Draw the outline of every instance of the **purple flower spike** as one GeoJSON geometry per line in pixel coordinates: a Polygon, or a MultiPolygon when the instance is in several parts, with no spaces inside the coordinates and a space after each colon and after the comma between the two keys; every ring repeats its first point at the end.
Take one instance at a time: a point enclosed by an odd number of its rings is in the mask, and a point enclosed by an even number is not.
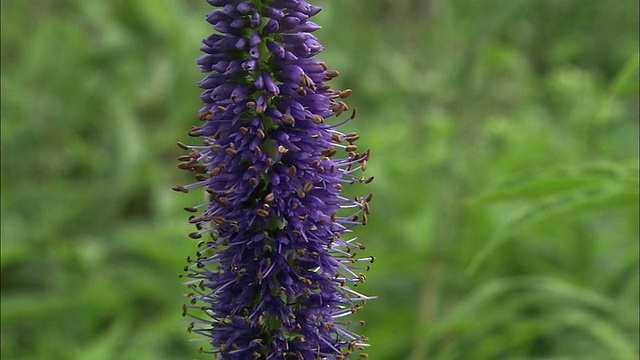
{"type": "MultiPolygon", "coordinates": [[[[198,85],[205,90],[200,97],[204,104],[199,114],[202,125],[192,127],[188,135],[202,139],[199,145],[177,144],[189,153],[182,156],[178,167],[195,173],[196,183],[175,186],[174,191],[184,192],[201,187],[209,194],[206,203],[184,209],[193,214],[188,219],[197,229],[188,236],[199,240],[196,258],[189,257],[184,276],[187,280],[189,304],[184,305],[183,315],[191,320],[187,331],[202,335],[212,347],[200,350],[222,359],[308,360],[343,359],[361,356],[367,339],[351,330],[356,326],[342,317],[360,310],[369,298],[351,288],[366,280],[365,274],[374,257],[361,257],[356,254],[364,248],[351,233],[355,225],[366,224],[372,196],[348,198],[341,195],[342,185],[373,180],[358,175],[366,169],[370,151],[359,152],[355,143],[360,137],[355,133],[342,134],[328,119],[342,115],[349,107],[342,101],[352,90],[334,91],[326,83],[339,74],[314,57],[324,49],[312,32],[320,27],[310,19],[322,9],[303,0],[207,0],[215,9],[205,18],[217,32],[204,39],[198,64],[207,75],[198,85]]],[[[355,118],[355,109],[345,121],[335,121],[340,124],[355,118]]]]}

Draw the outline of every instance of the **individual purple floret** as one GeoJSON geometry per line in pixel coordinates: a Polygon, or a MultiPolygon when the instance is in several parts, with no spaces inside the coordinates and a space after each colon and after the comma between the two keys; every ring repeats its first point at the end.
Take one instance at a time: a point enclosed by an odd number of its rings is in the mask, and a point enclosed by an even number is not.
{"type": "MultiPolygon", "coordinates": [[[[205,90],[200,97],[204,104],[198,115],[203,124],[190,130],[188,135],[202,138],[201,145],[178,145],[190,153],[180,157],[179,168],[194,172],[197,182],[185,186],[177,185],[174,190],[183,192],[202,187],[209,195],[208,202],[184,209],[193,213],[189,220],[198,229],[189,236],[201,240],[195,259],[188,258],[189,265],[185,267],[190,303],[184,306],[183,315],[192,319],[187,330],[204,336],[211,346],[200,350],[222,359],[250,360],[255,359],[345,359],[361,355],[367,339],[351,330],[354,324],[341,318],[361,309],[369,298],[351,289],[363,281],[373,257],[358,257],[356,252],[365,248],[350,233],[355,225],[366,224],[371,196],[348,198],[341,195],[342,185],[358,182],[368,183],[373,179],[361,177],[356,173],[366,169],[370,151],[359,152],[354,144],[359,137],[356,133],[343,134],[325,120],[349,110],[341,99],[350,95],[351,90],[334,91],[325,83],[339,75],[314,57],[324,49],[312,33],[320,27],[309,19],[322,9],[301,0],[208,0],[209,4],[219,7],[205,16],[216,32],[203,40],[203,55],[197,62],[203,72],[210,73],[198,84],[205,90]]],[[[344,122],[356,117],[354,112],[344,122]]]]}

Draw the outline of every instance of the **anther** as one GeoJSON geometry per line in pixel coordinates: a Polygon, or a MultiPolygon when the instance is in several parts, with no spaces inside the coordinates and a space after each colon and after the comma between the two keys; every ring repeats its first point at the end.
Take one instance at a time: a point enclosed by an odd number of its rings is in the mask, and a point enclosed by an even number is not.
{"type": "Polygon", "coordinates": [[[186,210],[188,212],[197,212],[198,210],[196,208],[187,206],[183,208],[185,209],[183,210],[186,210]]]}
{"type": "Polygon", "coordinates": [[[259,216],[263,217],[267,217],[269,214],[270,213],[266,210],[262,209],[258,209],[256,212],[259,216]]]}
{"type": "Polygon", "coordinates": [[[344,139],[350,143],[352,143],[356,141],[360,138],[358,134],[354,133],[349,133],[346,138],[344,139]]]}
{"type": "Polygon", "coordinates": [[[282,118],[281,119],[284,124],[289,125],[293,125],[295,122],[295,120],[291,115],[287,114],[283,114],[282,118]]]}
{"type": "Polygon", "coordinates": [[[218,198],[214,198],[214,201],[220,205],[224,205],[222,206],[229,204],[229,200],[225,197],[220,197],[218,198]]]}
{"type": "Polygon", "coordinates": [[[339,97],[342,98],[346,98],[350,96],[352,92],[352,90],[350,89],[345,89],[339,93],[339,97]]]}
{"type": "Polygon", "coordinates": [[[270,202],[274,200],[275,198],[275,197],[274,193],[271,193],[267,194],[264,198],[265,202],[270,202]]]}
{"type": "Polygon", "coordinates": [[[210,110],[206,110],[208,111],[202,112],[199,116],[199,120],[203,121],[207,120],[211,120],[213,117],[214,112],[210,110]]]}
{"type": "Polygon", "coordinates": [[[367,203],[371,201],[373,197],[374,194],[372,193],[370,193],[365,200],[366,203],[367,201],[367,203]]]}
{"type": "Polygon", "coordinates": [[[322,154],[327,157],[331,157],[337,153],[337,151],[334,146],[329,146],[331,147],[322,150],[322,154]]]}
{"type": "Polygon", "coordinates": [[[313,114],[311,117],[312,122],[316,124],[320,124],[324,122],[324,118],[321,116],[317,114],[313,114]]]}
{"type": "Polygon", "coordinates": [[[187,193],[190,191],[183,186],[181,185],[177,185],[171,188],[176,192],[180,192],[187,193]]]}
{"type": "Polygon", "coordinates": [[[189,234],[189,237],[193,239],[198,239],[202,237],[203,236],[199,233],[197,232],[193,232],[189,234]]]}
{"type": "Polygon", "coordinates": [[[300,197],[300,199],[304,198],[306,194],[305,193],[302,189],[298,189],[296,193],[299,199],[300,197]]]}
{"type": "Polygon", "coordinates": [[[266,136],[263,130],[261,129],[257,129],[256,134],[257,132],[257,136],[261,139],[264,139],[266,136]]]}
{"type": "Polygon", "coordinates": [[[181,142],[177,142],[177,145],[184,150],[189,150],[189,146],[181,142]]]}
{"type": "Polygon", "coordinates": [[[313,186],[313,183],[310,181],[309,181],[304,184],[303,189],[304,192],[307,193],[312,190],[313,186]]]}
{"type": "Polygon", "coordinates": [[[207,168],[206,165],[201,164],[197,164],[193,166],[193,169],[195,172],[203,174],[207,172],[207,168]]]}
{"type": "Polygon", "coordinates": [[[326,80],[330,80],[339,76],[339,72],[335,70],[328,70],[325,72],[326,78],[326,80]]]}

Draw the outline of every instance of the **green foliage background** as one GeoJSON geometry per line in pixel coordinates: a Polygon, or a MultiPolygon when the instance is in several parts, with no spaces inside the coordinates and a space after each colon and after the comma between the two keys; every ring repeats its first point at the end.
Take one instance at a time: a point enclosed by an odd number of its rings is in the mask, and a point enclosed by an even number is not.
{"type": "MultiPolygon", "coordinates": [[[[359,117],[344,129],[361,133],[360,146],[373,148],[368,172],[377,178],[372,184],[348,189],[353,194],[375,193],[370,224],[357,230],[360,239],[377,258],[363,292],[379,296],[357,315],[368,322],[362,331],[371,338],[370,359],[450,360],[457,359],[638,359],[638,2],[629,0],[316,0],[326,9],[317,17],[324,29],[316,33],[327,49],[320,57],[341,74],[332,87],[355,89],[348,104],[359,109],[359,117]]],[[[175,145],[197,121],[199,72],[195,64],[200,40],[210,32],[203,15],[210,9],[204,0],[2,0],[2,359],[202,359],[180,320],[183,288],[177,275],[196,249],[182,207],[200,202],[199,194],[180,195],[169,190],[173,184],[190,182],[189,175],[177,169],[175,158],[183,153],[175,145]]]]}

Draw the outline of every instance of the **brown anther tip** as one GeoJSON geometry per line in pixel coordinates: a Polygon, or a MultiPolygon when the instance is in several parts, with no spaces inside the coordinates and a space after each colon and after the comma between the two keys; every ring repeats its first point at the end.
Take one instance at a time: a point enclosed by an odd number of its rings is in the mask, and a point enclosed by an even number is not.
{"type": "Polygon", "coordinates": [[[214,198],[214,201],[218,204],[223,206],[229,204],[229,200],[225,197],[220,197],[218,198],[214,198]]]}
{"type": "Polygon", "coordinates": [[[304,191],[302,190],[304,189],[298,189],[296,193],[298,197],[299,198],[301,199],[305,197],[306,195],[304,191]]]}
{"type": "Polygon", "coordinates": [[[230,156],[236,155],[238,151],[230,147],[226,149],[225,148],[225,153],[230,156]]]}
{"type": "Polygon", "coordinates": [[[275,196],[274,193],[271,193],[267,194],[264,198],[265,202],[273,202],[271,201],[275,200],[275,196]]]}
{"type": "Polygon", "coordinates": [[[367,203],[371,201],[374,195],[375,194],[371,193],[365,198],[365,202],[367,202],[367,203]]]}
{"type": "Polygon", "coordinates": [[[330,157],[336,154],[337,152],[337,151],[334,146],[329,146],[331,147],[322,150],[322,154],[327,157],[330,157]]]}
{"type": "Polygon", "coordinates": [[[255,108],[256,104],[255,102],[251,101],[250,101],[246,103],[246,108],[251,109],[255,108]]]}
{"type": "Polygon", "coordinates": [[[202,235],[198,232],[193,232],[189,234],[189,237],[193,239],[198,239],[202,237],[202,235]]]}
{"type": "Polygon", "coordinates": [[[267,136],[266,135],[262,129],[257,129],[256,134],[257,132],[257,136],[261,139],[263,139],[267,136]]]}
{"type": "Polygon", "coordinates": [[[208,110],[199,114],[199,120],[203,121],[206,120],[211,120],[213,116],[213,111],[209,110],[208,110]]]}
{"type": "Polygon", "coordinates": [[[183,208],[185,209],[183,210],[186,210],[188,212],[197,212],[198,210],[196,208],[187,206],[183,208]]]}
{"type": "Polygon", "coordinates": [[[336,70],[327,70],[325,74],[328,79],[329,80],[330,80],[339,76],[340,75],[338,71],[336,70]]]}
{"type": "Polygon", "coordinates": [[[180,192],[187,193],[190,191],[183,186],[181,185],[177,185],[173,187],[172,186],[172,190],[177,191],[175,192],[180,192]]]}
{"type": "Polygon", "coordinates": [[[281,153],[286,153],[290,150],[285,147],[281,145],[279,145],[277,149],[278,152],[281,153]]]}
{"type": "Polygon", "coordinates": [[[355,119],[355,118],[357,115],[357,108],[354,108],[350,117],[351,120],[355,119]]]}
{"type": "Polygon", "coordinates": [[[367,168],[367,160],[363,160],[361,167],[361,168],[364,172],[367,168]]]}
{"type": "Polygon", "coordinates": [[[345,147],[345,151],[349,152],[353,152],[357,150],[357,146],[355,145],[349,145],[345,147]]]}
{"type": "Polygon", "coordinates": [[[363,181],[366,185],[367,184],[373,181],[374,179],[374,177],[372,176],[368,178],[363,181]]]}
{"type": "Polygon", "coordinates": [[[266,217],[270,214],[269,213],[267,210],[263,209],[259,209],[255,212],[260,216],[262,217],[266,217]]]}
{"type": "Polygon", "coordinates": [[[291,115],[287,114],[283,114],[282,118],[281,119],[282,122],[287,125],[293,125],[295,122],[295,120],[291,115]]]}
{"type": "Polygon", "coordinates": [[[350,96],[352,92],[352,90],[350,89],[345,89],[339,93],[339,97],[342,98],[346,98],[350,96]]]}
{"type": "Polygon", "coordinates": [[[201,164],[197,164],[193,166],[193,169],[195,172],[203,174],[207,172],[207,168],[206,165],[201,164]]]}
{"type": "Polygon", "coordinates": [[[177,144],[181,149],[185,150],[189,150],[189,146],[181,142],[177,142],[177,144]]]}
{"type": "Polygon", "coordinates": [[[324,118],[321,116],[317,114],[315,114],[311,116],[311,118],[312,122],[316,124],[320,124],[324,122],[324,118]]]}
{"type": "Polygon", "coordinates": [[[352,143],[358,140],[359,139],[359,135],[354,133],[352,135],[348,135],[345,139],[347,142],[352,143]]]}
{"type": "Polygon", "coordinates": [[[309,181],[304,184],[303,189],[304,192],[307,193],[313,189],[313,183],[310,181],[309,181]]]}

